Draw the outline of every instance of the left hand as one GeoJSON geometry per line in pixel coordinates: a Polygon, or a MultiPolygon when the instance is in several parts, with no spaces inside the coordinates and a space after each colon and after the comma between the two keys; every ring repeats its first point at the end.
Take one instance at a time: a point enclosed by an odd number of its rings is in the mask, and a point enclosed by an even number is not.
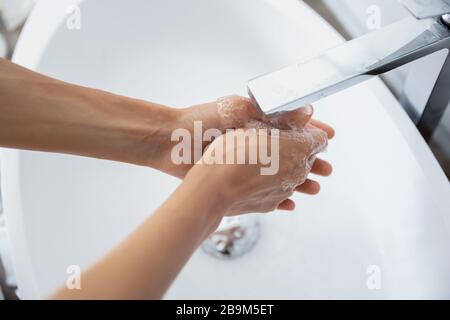
{"type": "MultiPolygon", "coordinates": [[[[174,129],[181,128],[187,129],[194,137],[194,121],[202,121],[203,131],[212,128],[218,129],[224,133],[228,129],[243,128],[250,121],[255,120],[265,122],[275,127],[282,129],[301,129],[306,126],[313,126],[323,130],[327,133],[329,139],[333,138],[335,134],[334,129],[328,125],[317,120],[310,118],[313,111],[311,106],[305,107],[292,111],[277,113],[267,116],[252,103],[250,99],[238,96],[231,96],[218,99],[217,101],[193,106],[188,108],[176,110],[174,129]]],[[[191,168],[193,164],[185,164],[177,165],[172,162],[171,157],[171,150],[176,143],[171,141],[169,136],[167,141],[162,144],[167,145],[162,148],[160,163],[160,170],[180,178],[183,178],[191,168]]],[[[332,172],[332,167],[330,163],[320,158],[316,159],[312,168],[311,173],[321,176],[329,176],[332,172]]],[[[312,195],[317,194],[320,190],[320,184],[316,181],[307,179],[306,182],[297,188],[299,192],[312,195]]],[[[203,143],[203,148],[207,147],[207,143],[203,143]]]]}

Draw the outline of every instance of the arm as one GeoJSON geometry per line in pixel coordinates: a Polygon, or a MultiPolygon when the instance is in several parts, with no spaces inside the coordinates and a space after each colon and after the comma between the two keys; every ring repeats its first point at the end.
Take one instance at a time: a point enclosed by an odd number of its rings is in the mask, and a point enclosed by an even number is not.
{"type": "Polygon", "coordinates": [[[160,142],[170,136],[170,128],[175,126],[176,112],[167,107],[70,84],[41,75],[4,60],[0,59],[0,146],[6,147],[73,154],[150,166],[158,168],[158,146],[160,142]]]}
{"type": "MultiPolygon", "coordinates": [[[[288,134],[280,136],[280,167],[275,175],[260,175],[261,165],[242,165],[234,164],[226,165],[197,163],[188,173],[181,185],[159,209],[133,233],[98,263],[81,275],[81,290],[72,290],[62,289],[52,298],[57,299],[158,299],[162,297],[184,265],[203,240],[217,227],[223,216],[244,214],[251,212],[270,212],[278,208],[285,210],[293,210],[295,205],[289,198],[295,190],[295,186],[301,185],[309,173],[309,167],[302,165],[327,146],[327,135],[319,129],[312,129],[295,136],[288,134]],[[292,189],[283,188],[283,181],[292,184],[292,189]]],[[[225,145],[223,136],[215,140],[212,147],[205,152],[203,159],[212,157],[211,148],[225,145]]],[[[238,150],[252,150],[246,142],[231,148],[238,150]]],[[[248,144],[259,145],[257,140],[248,144]]],[[[230,152],[229,145],[226,145],[226,152],[230,152]]],[[[270,139],[266,134],[261,137],[270,139]]]]}
{"type": "Polygon", "coordinates": [[[207,177],[203,179],[198,179],[188,175],[180,186],[160,208],[132,234],[98,263],[82,275],[81,282],[81,290],[73,290],[61,289],[52,299],[160,299],[184,265],[208,234],[214,230],[225,213],[225,207],[221,203],[218,192],[213,190],[216,183],[207,177]],[[194,194],[191,190],[197,190],[194,194]]]}

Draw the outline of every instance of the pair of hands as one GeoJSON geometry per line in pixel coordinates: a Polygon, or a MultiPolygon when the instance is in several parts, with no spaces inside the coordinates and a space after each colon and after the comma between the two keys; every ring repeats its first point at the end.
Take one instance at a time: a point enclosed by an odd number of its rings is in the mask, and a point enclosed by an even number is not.
{"type": "Polygon", "coordinates": [[[334,131],[330,126],[312,118],[313,110],[311,106],[304,107],[294,111],[278,113],[267,116],[251,103],[249,99],[237,96],[222,98],[215,102],[195,106],[180,110],[177,116],[176,126],[190,131],[193,136],[194,121],[202,121],[204,130],[211,128],[218,129],[224,134],[213,141],[209,146],[205,143],[203,157],[197,164],[193,165],[188,164],[176,165],[171,161],[170,149],[174,146],[173,142],[165,141],[162,145],[166,145],[159,161],[161,170],[178,177],[185,178],[185,184],[195,180],[206,181],[222,195],[223,203],[221,205],[226,207],[224,215],[235,215],[256,212],[269,212],[278,209],[291,211],[295,209],[295,204],[290,198],[295,191],[312,195],[317,194],[320,190],[319,182],[306,178],[310,172],[317,175],[324,176],[330,175],[333,167],[326,161],[316,158],[317,154],[325,149],[328,142],[334,135],[334,131]],[[270,134],[261,139],[249,139],[250,144],[247,143],[233,146],[234,150],[229,150],[226,145],[226,137],[238,131],[225,133],[228,129],[244,128],[237,133],[248,136],[256,135],[260,138],[261,134],[251,129],[258,128],[275,128],[280,130],[279,141],[279,168],[276,174],[270,175],[261,175],[262,163],[241,165],[219,164],[207,164],[212,156],[211,152],[217,144],[225,145],[224,153],[242,151],[248,154],[252,142],[258,144],[267,139],[266,143],[270,143],[270,134]]]}

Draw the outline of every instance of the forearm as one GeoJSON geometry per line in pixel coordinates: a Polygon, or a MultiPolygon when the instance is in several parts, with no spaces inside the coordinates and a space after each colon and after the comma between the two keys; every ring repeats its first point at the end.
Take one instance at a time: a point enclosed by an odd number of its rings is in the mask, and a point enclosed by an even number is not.
{"type": "Polygon", "coordinates": [[[197,176],[192,179],[188,176],[174,194],[141,226],[109,254],[93,267],[82,275],[81,282],[81,290],[70,290],[64,289],[54,296],[55,299],[157,299],[161,298],[182,268],[201,243],[217,226],[226,209],[221,204],[225,203],[220,192],[220,188],[213,188],[211,176],[203,178],[197,176]]]}
{"type": "Polygon", "coordinates": [[[143,165],[157,166],[158,147],[160,140],[170,138],[170,127],[176,116],[174,110],[163,106],[120,96],[105,92],[65,83],[36,73],[0,59],[0,146],[14,148],[66,153],[119,161],[143,165]],[[154,148],[147,148],[150,144],[154,148]]]}

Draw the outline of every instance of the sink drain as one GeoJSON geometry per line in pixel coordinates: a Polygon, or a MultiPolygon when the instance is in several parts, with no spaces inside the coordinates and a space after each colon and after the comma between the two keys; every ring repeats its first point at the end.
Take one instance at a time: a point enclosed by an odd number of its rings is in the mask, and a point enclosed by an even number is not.
{"type": "Polygon", "coordinates": [[[259,238],[260,229],[257,216],[253,215],[246,215],[248,216],[228,217],[224,218],[216,231],[205,240],[202,245],[202,249],[207,253],[217,258],[226,259],[231,259],[239,257],[251,250],[259,238]]]}

